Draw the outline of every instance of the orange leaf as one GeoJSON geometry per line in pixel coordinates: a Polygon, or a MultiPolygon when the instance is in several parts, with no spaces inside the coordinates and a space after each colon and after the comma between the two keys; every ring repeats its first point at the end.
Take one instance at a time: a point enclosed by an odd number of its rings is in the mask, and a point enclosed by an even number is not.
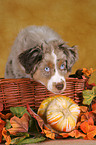
{"type": "Polygon", "coordinates": [[[89,130],[89,126],[87,121],[83,122],[80,126],[81,130],[85,133],[87,133],[89,130]]]}
{"type": "MultiPolygon", "coordinates": [[[[88,107],[84,106],[80,106],[81,113],[79,115],[78,121],[81,122],[82,122],[88,119],[89,112],[88,111],[88,107]]],[[[77,124],[78,124],[78,123],[77,122],[77,124]]],[[[80,123],[79,122],[79,124],[80,124],[80,123]]]]}
{"type": "Polygon", "coordinates": [[[9,134],[11,134],[15,135],[20,132],[28,132],[29,119],[30,119],[29,115],[26,113],[21,117],[23,118],[19,118],[15,116],[11,118],[10,122],[13,128],[7,130],[11,133],[9,134]]]}
{"type": "Polygon", "coordinates": [[[80,126],[81,129],[86,135],[85,139],[94,139],[94,138],[96,134],[96,126],[94,124],[93,118],[91,116],[88,120],[88,121],[83,122],[80,126]]]}
{"type": "Polygon", "coordinates": [[[86,115],[83,114],[81,117],[81,122],[83,122],[87,120],[86,115]]]}
{"type": "Polygon", "coordinates": [[[2,133],[2,134],[4,137],[6,141],[5,145],[6,143],[6,145],[10,145],[11,141],[11,137],[8,135],[6,130],[4,126],[2,133]]]}
{"type": "Polygon", "coordinates": [[[67,138],[69,135],[69,133],[59,133],[59,136],[60,134],[63,138],[67,138]]]}
{"type": "Polygon", "coordinates": [[[77,138],[83,137],[83,139],[86,135],[85,134],[80,132],[81,131],[75,130],[73,130],[73,131],[69,133],[69,136],[77,138]]]}
{"type": "Polygon", "coordinates": [[[88,77],[90,77],[91,74],[96,71],[96,69],[93,70],[91,67],[90,70],[89,70],[85,68],[84,67],[82,72],[88,77]]]}
{"type": "Polygon", "coordinates": [[[81,114],[81,122],[86,121],[91,118],[96,122],[96,113],[93,111],[87,112],[89,111],[86,112],[81,114]]]}
{"type": "Polygon", "coordinates": [[[88,120],[88,124],[90,125],[94,125],[94,122],[91,116],[88,120]]]}
{"type": "Polygon", "coordinates": [[[50,131],[51,130],[47,130],[43,129],[44,134],[45,132],[46,137],[50,138],[51,139],[55,139],[55,133],[50,131]]]}
{"type": "Polygon", "coordinates": [[[94,138],[96,134],[96,127],[95,130],[91,131],[92,132],[87,133],[87,135],[86,139],[93,140],[94,140],[94,138]]]}
{"type": "Polygon", "coordinates": [[[89,112],[87,110],[87,112],[82,114],[81,117],[81,122],[84,121],[88,120],[89,118],[89,112]]]}
{"type": "Polygon", "coordinates": [[[89,107],[84,106],[80,106],[81,111],[83,112],[87,112],[88,108],[89,107]]]}
{"type": "Polygon", "coordinates": [[[78,122],[77,123],[75,128],[78,129],[80,127],[81,123],[80,121],[78,122]]]}
{"type": "Polygon", "coordinates": [[[0,121],[0,144],[2,140],[2,132],[3,128],[5,125],[6,124],[5,121],[4,122],[1,118],[0,121]]]}

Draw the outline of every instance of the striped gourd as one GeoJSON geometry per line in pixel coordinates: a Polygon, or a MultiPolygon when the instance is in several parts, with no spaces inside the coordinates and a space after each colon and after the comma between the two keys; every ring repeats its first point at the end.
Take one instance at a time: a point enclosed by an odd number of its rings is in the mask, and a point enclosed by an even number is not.
{"type": "Polygon", "coordinates": [[[38,111],[39,117],[40,115],[43,120],[44,120],[46,124],[50,125],[51,127],[52,128],[57,131],[62,132],[68,132],[74,129],[76,125],[77,119],[80,112],[80,107],[71,99],[65,96],[57,95],[59,96],[50,97],[44,100],[41,104],[38,111]]]}

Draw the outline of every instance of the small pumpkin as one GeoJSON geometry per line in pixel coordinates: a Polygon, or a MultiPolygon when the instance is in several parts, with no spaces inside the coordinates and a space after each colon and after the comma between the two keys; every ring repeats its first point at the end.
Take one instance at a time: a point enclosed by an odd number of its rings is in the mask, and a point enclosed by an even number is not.
{"type": "Polygon", "coordinates": [[[74,129],[76,125],[77,119],[80,112],[80,108],[73,100],[68,97],[60,95],[58,95],[56,96],[50,97],[44,100],[41,104],[38,110],[38,115],[43,119],[45,123],[55,130],[59,132],[68,132],[74,129]]]}

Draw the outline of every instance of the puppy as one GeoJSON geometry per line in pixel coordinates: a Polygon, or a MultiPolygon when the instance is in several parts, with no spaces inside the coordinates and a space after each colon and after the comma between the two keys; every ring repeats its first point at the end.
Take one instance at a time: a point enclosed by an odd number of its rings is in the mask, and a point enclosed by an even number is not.
{"type": "Polygon", "coordinates": [[[77,50],[75,46],[71,47],[68,46],[61,38],[58,34],[48,27],[46,26],[29,26],[20,32],[17,37],[12,48],[12,50],[8,59],[6,66],[5,74],[5,78],[33,78],[34,80],[39,82],[46,86],[48,90],[49,90],[54,93],[59,94],[57,93],[62,93],[66,87],[66,79],[71,71],[71,69],[76,60],[77,60],[78,56],[77,50]]]}

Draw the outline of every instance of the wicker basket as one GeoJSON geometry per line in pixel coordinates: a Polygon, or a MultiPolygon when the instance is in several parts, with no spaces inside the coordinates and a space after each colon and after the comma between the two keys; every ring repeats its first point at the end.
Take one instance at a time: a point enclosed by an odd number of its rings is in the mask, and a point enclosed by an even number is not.
{"type": "MultiPolygon", "coordinates": [[[[29,104],[32,108],[37,110],[41,102],[46,98],[50,96],[53,96],[54,94],[46,89],[46,87],[41,84],[36,82],[32,80],[27,78],[22,78],[24,79],[0,79],[0,102],[3,103],[5,112],[6,111],[8,111],[10,107],[14,106],[26,106],[26,104],[29,104]]],[[[67,87],[65,91],[62,94],[67,96],[73,99],[76,103],[80,104],[82,102],[82,98],[80,94],[80,92],[81,94],[83,89],[84,91],[85,80],[83,79],[72,78],[68,78],[67,81],[67,87]]]]}

